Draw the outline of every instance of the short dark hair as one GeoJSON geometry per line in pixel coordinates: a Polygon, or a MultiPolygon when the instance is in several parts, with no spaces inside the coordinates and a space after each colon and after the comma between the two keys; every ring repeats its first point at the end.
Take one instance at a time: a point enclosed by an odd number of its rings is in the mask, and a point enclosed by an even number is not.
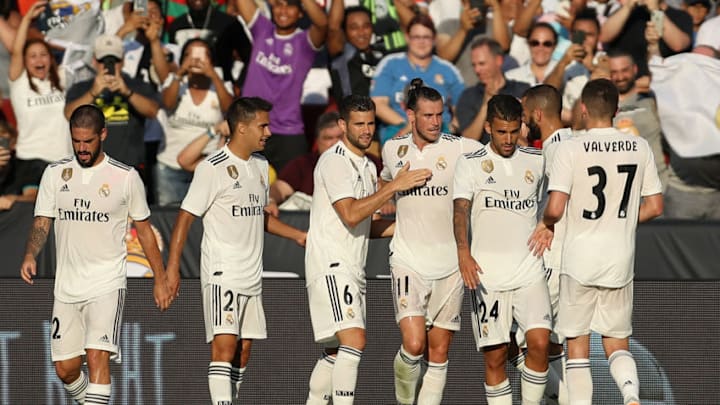
{"type": "Polygon", "coordinates": [[[229,126],[231,135],[239,123],[242,122],[247,123],[254,119],[258,111],[270,112],[273,106],[270,102],[258,97],[241,97],[234,100],[228,109],[226,116],[229,126]]]}
{"type": "Polygon", "coordinates": [[[559,91],[553,86],[545,84],[540,84],[529,89],[524,93],[525,103],[532,109],[538,108],[545,113],[555,115],[559,118],[562,111],[562,97],[559,91]]]}
{"type": "Polygon", "coordinates": [[[489,100],[487,110],[487,121],[491,123],[496,118],[505,121],[517,121],[522,120],[523,109],[521,104],[514,96],[502,94],[499,94],[494,96],[489,100]]]}
{"type": "Polygon", "coordinates": [[[76,108],[72,113],[69,120],[69,125],[71,132],[73,128],[92,129],[94,134],[99,134],[106,127],[105,116],[100,108],[92,104],[85,104],[76,108]]]}
{"type": "Polygon", "coordinates": [[[629,52],[621,49],[615,48],[616,49],[612,49],[607,52],[607,57],[610,58],[616,58],[625,57],[630,59],[633,64],[636,64],[635,57],[629,52]]]}
{"type": "Polygon", "coordinates": [[[487,46],[492,54],[496,56],[504,56],[504,52],[501,46],[498,41],[492,38],[486,36],[482,36],[472,42],[471,46],[471,50],[474,50],[483,46],[487,46]]]}
{"type": "Polygon", "coordinates": [[[615,114],[618,108],[619,93],[617,88],[610,80],[604,79],[596,79],[588,82],[582,91],[581,96],[581,102],[586,105],[587,112],[589,117],[603,119],[612,118],[615,114]]]}
{"type": "Polygon", "coordinates": [[[436,28],[432,19],[429,15],[419,13],[414,16],[409,22],[406,31],[409,35],[411,28],[415,25],[421,25],[431,30],[434,37],[437,33],[436,28]]]}
{"type": "Polygon", "coordinates": [[[344,32],[346,28],[346,22],[349,15],[353,13],[359,12],[364,13],[367,15],[371,22],[372,22],[372,14],[370,10],[365,7],[359,5],[357,6],[352,6],[345,9],[343,19],[341,23],[341,27],[344,32]]]}
{"type": "Polygon", "coordinates": [[[343,98],[339,110],[341,119],[347,122],[351,112],[376,112],[376,107],[374,101],[368,96],[352,94],[343,98]]]}
{"type": "Polygon", "coordinates": [[[442,101],[442,95],[435,89],[424,85],[423,80],[419,78],[413,78],[411,81],[407,91],[406,102],[406,108],[415,111],[418,100],[423,99],[431,101],[442,101]]]}
{"type": "Polygon", "coordinates": [[[575,17],[572,23],[572,30],[575,30],[575,25],[577,21],[590,21],[596,26],[598,34],[601,29],[596,9],[591,7],[586,7],[576,12],[575,17]]]}
{"type": "Polygon", "coordinates": [[[183,44],[180,55],[180,61],[179,66],[183,63],[185,57],[185,53],[189,46],[196,43],[199,43],[203,45],[207,48],[209,57],[211,63],[214,63],[214,59],[213,48],[208,41],[201,38],[192,38],[183,44]]]}
{"type": "Polygon", "coordinates": [[[558,35],[553,26],[550,24],[546,22],[537,22],[532,25],[528,33],[527,39],[529,40],[532,35],[532,33],[538,29],[543,28],[545,28],[551,31],[554,39],[553,40],[554,44],[558,44],[558,35]]]}
{"type": "Polygon", "coordinates": [[[316,136],[318,136],[322,130],[334,127],[338,125],[337,122],[340,118],[340,114],[335,111],[331,111],[321,114],[318,118],[316,124],[316,136]]]}

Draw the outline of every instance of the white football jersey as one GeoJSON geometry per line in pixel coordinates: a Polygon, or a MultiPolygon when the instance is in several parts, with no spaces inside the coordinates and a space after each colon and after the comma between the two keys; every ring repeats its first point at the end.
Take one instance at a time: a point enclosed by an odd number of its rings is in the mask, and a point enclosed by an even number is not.
{"type": "Polygon", "coordinates": [[[472,241],[471,246],[471,254],[481,268],[480,281],[484,287],[496,291],[504,291],[526,286],[544,277],[543,260],[534,256],[528,247],[527,242],[537,223],[538,194],[542,185],[544,172],[542,152],[538,149],[519,147],[511,157],[505,158],[495,153],[489,146],[476,152],[464,155],[458,159],[454,180],[454,199],[466,199],[472,201],[471,218],[472,241]]]}
{"type": "Polygon", "coordinates": [[[355,155],[341,140],[322,154],[314,170],[314,187],[306,249],[305,262],[306,282],[309,286],[315,279],[331,271],[345,272],[362,281],[365,276],[364,267],[366,261],[371,220],[370,216],[351,229],[344,224],[332,204],[346,198],[361,199],[369,196],[376,192],[377,186],[376,168],[373,162],[366,157],[355,155]]]}
{"type": "MultiPolygon", "coordinates": [[[[545,178],[543,183],[544,187],[540,197],[541,201],[538,211],[538,220],[542,220],[543,213],[548,200],[547,189],[549,182],[549,171],[559,143],[572,137],[572,129],[568,128],[561,128],[556,131],[548,138],[543,143],[542,148],[543,155],[545,159],[545,178]]],[[[567,221],[565,215],[555,224],[554,231],[554,235],[550,251],[546,250],[543,256],[545,267],[555,270],[560,270],[562,251],[562,245],[567,221]]]]}
{"type": "Polygon", "coordinates": [[[624,133],[612,128],[602,128],[576,133],[572,138],[559,144],[550,171],[549,190],[570,194],[565,214],[567,225],[563,246],[561,272],[571,276],[584,285],[614,288],[622,287],[633,280],[635,237],[641,197],[662,193],[662,189],[650,147],[645,139],[624,133]]]}
{"type": "Polygon", "coordinates": [[[35,206],[35,216],[54,218],[54,228],[56,247],[55,297],[61,302],[70,303],[80,302],[126,287],[126,259],[127,255],[126,240],[129,218],[137,221],[148,219],[150,215],[143,184],[137,172],[130,167],[104,154],[103,160],[94,167],[84,168],[72,157],[50,164],[43,173],[35,206]]]}
{"type": "Polygon", "coordinates": [[[483,147],[480,143],[471,139],[443,133],[435,143],[425,145],[423,149],[419,149],[413,140],[412,133],[386,141],[383,150],[383,170],[381,176],[385,181],[391,181],[406,162],[410,162],[410,170],[426,168],[432,170],[432,178],[423,186],[396,194],[396,226],[390,246],[391,255],[389,259],[391,267],[400,267],[413,270],[426,279],[441,279],[458,270],[456,245],[454,241],[452,217],[453,213],[453,176],[457,160],[460,155],[474,151],[483,147]]]}
{"type": "Polygon", "coordinates": [[[264,239],[264,208],[267,204],[269,186],[267,159],[254,153],[247,161],[235,156],[227,146],[203,160],[196,168],[189,190],[181,205],[182,209],[196,216],[202,216],[204,230],[201,245],[201,282],[231,286],[243,294],[253,296],[261,294],[262,288],[262,259],[264,239]]]}

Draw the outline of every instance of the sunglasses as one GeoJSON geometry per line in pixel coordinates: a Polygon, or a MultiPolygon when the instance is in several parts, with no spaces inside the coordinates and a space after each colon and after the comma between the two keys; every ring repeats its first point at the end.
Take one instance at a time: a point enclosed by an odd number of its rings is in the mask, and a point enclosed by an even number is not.
{"type": "Polygon", "coordinates": [[[530,47],[535,47],[542,46],[546,48],[551,48],[555,46],[555,43],[552,41],[545,41],[541,42],[537,40],[531,40],[528,42],[530,47]]]}

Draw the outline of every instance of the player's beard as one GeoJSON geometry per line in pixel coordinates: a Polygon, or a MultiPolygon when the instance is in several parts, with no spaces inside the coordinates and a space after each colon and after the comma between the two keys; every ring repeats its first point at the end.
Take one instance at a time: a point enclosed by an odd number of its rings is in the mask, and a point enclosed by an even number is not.
{"type": "Polygon", "coordinates": [[[529,122],[527,125],[528,129],[528,133],[527,137],[528,139],[528,143],[531,144],[536,141],[542,140],[542,136],[541,131],[538,125],[534,122],[529,122]]]}
{"type": "Polygon", "coordinates": [[[89,153],[90,157],[87,161],[85,161],[81,160],[80,153],[76,152],[75,153],[76,159],[78,163],[81,166],[86,168],[93,167],[102,151],[103,150],[99,148],[95,151],[88,151],[83,153],[89,153]]]}

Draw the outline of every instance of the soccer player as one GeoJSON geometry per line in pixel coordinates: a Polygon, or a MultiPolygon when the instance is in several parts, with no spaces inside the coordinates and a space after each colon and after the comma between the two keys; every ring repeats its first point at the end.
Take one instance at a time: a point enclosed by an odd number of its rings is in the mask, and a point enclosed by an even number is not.
{"type": "Polygon", "coordinates": [[[460,317],[463,295],[463,281],[458,269],[456,250],[452,231],[452,198],[455,164],[459,156],[481,148],[481,144],[471,139],[442,133],[443,98],[434,88],[424,86],[421,79],[413,79],[407,97],[407,110],[412,132],[387,141],[383,149],[383,165],[382,180],[391,181],[408,161],[413,168],[426,168],[432,171],[432,177],[424,186],[396,193],[396,226],[390,249],[390,257],[395,315],[402,334],[402,344],[394,360],[396,401],[401,404],[415,403],[416,388],[421,372],[421,359],[428,348],[428,365],[418,398],[418,404],[440,404],[446,380],[449,347],[455,331],[460,330],[460,317]]]}
{"type": "Polygon", "coordinates": [[[528,249],[527,242],[537,223],[536,216],[538,197],[543,179],[543,158],[540,150],[516,146],[521,130],[522,106],[516,98],[506,95],[497,95],[489,100],[485,128],[491,137],[489,146],[458,158],[454,179],[454,229],[460,271],[465,284],[471,291],[474,334],[478,350],[482,348],[485,360],[486,394],[489,405],[510,405],[512,401],[511,387],[505,371],[513,319],[524,333],[527,349],[521,384],[523,404],[539,404],[543,396],[548,372],[548,348],[551,325],[551,310],[542,259],[528,249]],[[468,215],[473,229],[472,247],[468,243],[468,215]]]}
{"type": "Polygon", "coordinates": [[[324,344],[326,348],[321,359],[317,362],[310,378],[307,404],[326,404],[331,397],[334,405],[353,404],[358,367],[365,344],[365,298],[366,284],[364,268],[367,254],[369,236],[390,237],[394,228],[389,221],[371,219],[372,215],[396,193],[424,185],[432,172],[427,169],[409,170],[410,165],[405,163],[394,179],[378,190],[375,165],[364,155],[372,140],[376,123],[374,102],[368,96],[350,95],[341,101],[339,123],[345,137],[321,156],[314,171],[314,188],[305,261],[308,296],[315,341],[324,344]]]}
{"type": "Polygon", "coordinates": [[[204,230],[201,248],[201,278],[206,338],[211,345],[211,360],[208,370],[208,384],[213,405],[230,405],[243,379],[253,339],[266,339],[267,334],[262,298],[262,259],[264,231],[294,240],[302,246],[305,241],[305,233],[287,225],[271,215],[266,215],[264,209],[268,203],[268,161],[256,152],[262,151],[271,134],[269,128],[269,115],[272,105],[263,99],[252,97],[234,100],[227,112],[227,119],[231,132],[228,143],[219,151],[209,156],[198,164],[188,192],[182,203],[171,237],[168,269],[178,272],[181,254],[190,226],[196,217],[203,217],[204,230]]]}
{"type": "Polygon", "coordinates": [[[636,223],[647,221],[661,214],[663,206],[662,189],[650,147],[645,139],[612,129],[612,120],[618,108],[618,89],[607,79],[597,79],[587,83],[581,94],[581,110],[586,119],[587,131],[559,144],[550,171],[549,187],[550,195],[542,223],[533,236],[533,243],[546,246],[548,241],[544,227],[550,229],[566,214],[567,224],[562,247],[558,331],[568,339],[567,382],[570,404],[591,405],[593,389],[589,357],[590,331],[601,334],[611,374],[622,393],[625,404],[639,404],[639,383],[634,360],[627,347],[632,330],[633,274],[636,223]]]}
{"type": "MultiPolygon", "coordinates": [[[[562,107],[562,96],[553,86],[542,84],[528,89],[522,97],[523,113],[523,120],[529,129],[528,139],[532,142],[539,139],[542,143],[542,152],[545,159],[545,179],[541,196],[541,205],[537,215],[542,216],[544,206],[547,202],[548,171],[559,143],[568,139],[572,136],[572,129],[564,127],[561,119],[562,107]]],[[[553,330],[550,337],[548,382],[546,386],[545,395],[547,401],[557,401],[552,403],[567,404],[567,387],[563,381],[564,369],[564,350],[563,346],[564,338],[557,333],[556,327],[559,296],[559,278],[563,236],[566,221],[562,219],[556,226],[551,250],[545,250],[543,256],[552,310],[553,322],[553,330]]],[[[521,350],[517,356],[510,361],[520,370],[524,367],[524,354],[521,350]]],[[[520,335],[517,340],[522,340],[520,335]]]]}
{"type": "Polygon", "coordinates": [[[56,242],[56,267],[53,312],[51,326],[51,353],[57,374],[74,400],[82,404],[109,404],[111,395],[110,358],[119,355],[119,336],[126,291],[126,258],[125,235],[129,217],[134,221],[139,240],[154,273],[153,295],[158,308],[163,312],[170,306],[179,285],[179,273],[165,272],[159,249],[149,221],[150,213],[146,200],[143,183],[134,169],[112,158],[103,152],[102,144],[107,135],[104,114],[94,105],[82,105],[74,110],[69,121],[74,156],[53,163],[44,171],[35,208],[35,218],[28,240],[21,272],[22,280],[31,285],[36,274],[36,257],[44,245],[50,228],[53,222],[56,242]],[[80,368],[86,355],[89,377],[80,368]]]}

